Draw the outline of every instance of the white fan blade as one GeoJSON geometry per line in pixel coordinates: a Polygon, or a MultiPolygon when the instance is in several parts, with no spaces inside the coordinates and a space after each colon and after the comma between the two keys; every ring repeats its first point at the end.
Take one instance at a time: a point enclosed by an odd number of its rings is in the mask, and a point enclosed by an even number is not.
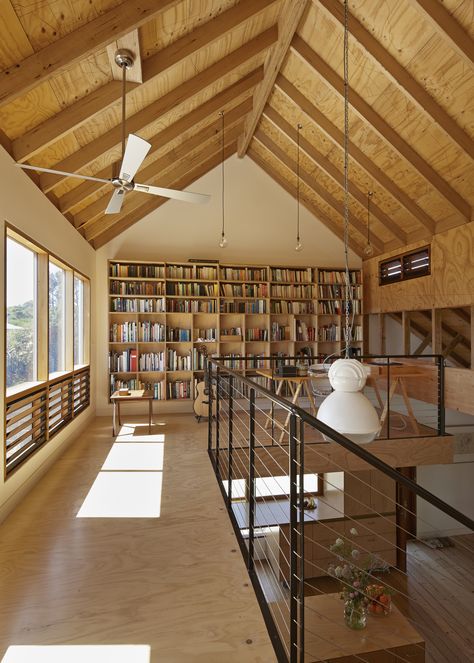
{"type": "Polygon", "coordinates": [[[147,185],[141,184],[134,184],[134,190],[145,192],[154,195],[166,197],[187,202],[202,204],[207,203],[210,199],[210,195],[183,191],[147,185]]]}
{"type": "Polygon", "coordinates": [[[104,179],[91,176],[82,175],[77,173],[72,173],[46,168],[34,166],[26,164],[16,163],[17,166],[23,169],[26,169],[44,172],[61,175],[93,181],[103,183],[109,183],[112,181],[109,179],[104,179]]]}
{"type": "Polygon", "coordinates": [[[120,178],[127,181],[132,181],[134,176],[140,167],[143,161],[151,148],[151,144],[143,139],[133,134],[129,134],[120,171],[120,178]]]}
{"type": "Polygon", "coordinates": [[[116,189],[112,195],[104,214],[112,214],[120,212],[125,195],[126,191],[121,189],[116,189]]]}

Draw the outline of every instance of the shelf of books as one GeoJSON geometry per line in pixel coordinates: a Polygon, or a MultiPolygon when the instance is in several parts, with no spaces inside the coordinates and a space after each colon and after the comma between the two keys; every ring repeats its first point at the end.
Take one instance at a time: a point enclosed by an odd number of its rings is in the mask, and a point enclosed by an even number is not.
{"type": "MultiPolygon", "coordinates": [[[[109,261],[109,358],[110,392],[122,387],[151,389],[157,401],[192,401],[197,382],[204,377],[205,356],[221,356],[226,366],[255,377],[257,369],[267,367],[264,357],[284,358],[291,356],[301,356],[312,362],[319,362],[331,356],[338,356],[344,350],[346,275],[344,270],[327,268],[166,262],[109,261]]],[[[349,277],[351,347],[355,355],[362,352],[362,287],[360,270],[350,270],[349,277]]]]}

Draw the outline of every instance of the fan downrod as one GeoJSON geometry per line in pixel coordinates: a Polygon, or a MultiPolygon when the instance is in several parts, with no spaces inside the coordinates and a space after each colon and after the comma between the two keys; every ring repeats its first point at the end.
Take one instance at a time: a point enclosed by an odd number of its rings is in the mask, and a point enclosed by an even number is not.
{"type": "Polygon", "coordinates": [[[131,69],[134,63],[134,55],[130,50],[126,49],[118,49],[115,53],[114,59],[116,63],[120,68],[124,69],[131,69]]]}

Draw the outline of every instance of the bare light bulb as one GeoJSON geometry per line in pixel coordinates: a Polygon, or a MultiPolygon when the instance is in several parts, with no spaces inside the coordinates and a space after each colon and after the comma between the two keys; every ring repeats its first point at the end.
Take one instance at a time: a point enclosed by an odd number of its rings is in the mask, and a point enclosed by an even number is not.
{"type": "Polygon", "coordinates": [[[373,255],[374,251],[374,250],[371,244],[369,243],[368,242],[363,251],[363,252],[365,256],[370,257],[373,255]]]}
{"type": "Polygon", "coordinates": [[[303,245],[299,240],[299,238],[295,247],[295,251],[300,252],[303,250],[303,245]]]}
{"type": "Polygon", "coordinates": [[[224,249],[225,248],[227,247],[227,243],[228,243],[226,238],[224,234],[223,233],[219,242],[219,247],[224,249]]]}

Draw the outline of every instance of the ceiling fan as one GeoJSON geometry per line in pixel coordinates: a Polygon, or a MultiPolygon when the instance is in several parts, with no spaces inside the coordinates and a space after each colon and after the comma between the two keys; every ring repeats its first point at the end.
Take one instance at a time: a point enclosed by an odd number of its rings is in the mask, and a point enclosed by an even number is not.
{"type": "Polygon", "coordinates": [[[139,191],[150,194],[193,203],[207,203],[210,199],[210,195],[184,191],[136,183],[133,178],[143,162],[151,147],[150,143],[134,134],[129,134],[126,141],[125,129],[126,71],[134,65],[134,56],[128,49],[118,49],[115,54],[115,62],[122,70],[122,159],[118,176],[106,179],[34,166],[28,164],[16,163],[20,168],[62,175],[111,185],[115,188],[104,214],[114,214],[120,212],[126,193],[130,191],[139,191]]]}

